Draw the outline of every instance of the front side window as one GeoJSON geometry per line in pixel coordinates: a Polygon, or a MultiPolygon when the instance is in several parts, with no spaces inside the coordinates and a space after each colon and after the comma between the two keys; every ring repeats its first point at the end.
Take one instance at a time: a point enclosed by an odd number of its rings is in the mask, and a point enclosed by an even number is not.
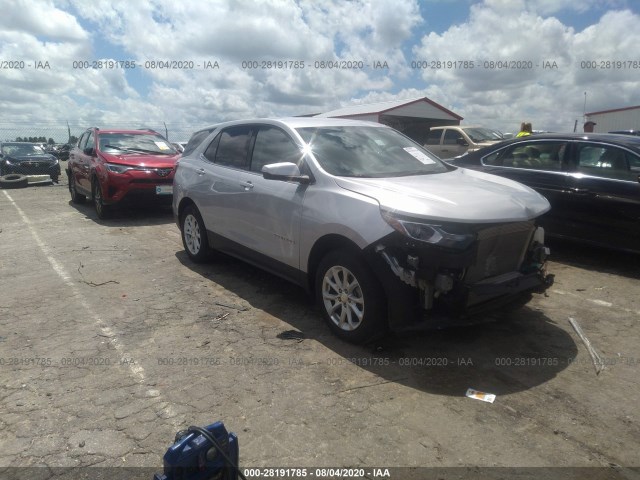
{"type": "Polygon", "coordinates": [[[308,150],[312,153],[323,170],[335,176],[379,178],[442,173],[449,171],[446,165],[426,150],[398,132],[387,127],[351,126],[304,127],[296,129],[307,145],[308,150]]]}
{"type": "Polygon", "coordinates": [[[577,168],[579,172],[594,175],[615,178],[625,178],[631,174],[633,167],[640,167],[640,159],[635,155],[623,149],[608,145],[582,143],[578,145],[577,160],[577,168]]]}
{"type": "Polygon", "coordinates": [[[225,129],[221,134],[220,139],[215,158],[215,163],[221,165],[245,169],[247,164],[249,144],[250,144],[252,128],[249,126],[238,126],[225,129]]]}
{"type": "Polygon", "coordinates": [[[443,143],[445,145],[457,145],[461,143],[461,141],[464,142],[464,138],[460,132],[448,128],[445,132],[443,143]]]}
{"type": "Polygon", "coordinates": [[[83,147],[83,150],[87,148],[94,147],[94,133],[92,130],[87,136],[86,141],[83,147]]]}
{"type": "Polygon", "coordinates": [[[256,139],[252,157],[250,169],[255,172],[261,172],[263,166],[270,164],[282,162],[291,162],[299,165],[302,155],[301,151],[287,134],[283,131],[274,127],[262,127],[258,132],[256,139]]]}
{"type": "Polygon", "coordinates": [[[557,141],[548,142],[542,141],[518,143],[483,158],[483,164],[487,165],[539,170],[558,171],[562,170],[562,162],[567,146],[567,142],[557,141]]]}

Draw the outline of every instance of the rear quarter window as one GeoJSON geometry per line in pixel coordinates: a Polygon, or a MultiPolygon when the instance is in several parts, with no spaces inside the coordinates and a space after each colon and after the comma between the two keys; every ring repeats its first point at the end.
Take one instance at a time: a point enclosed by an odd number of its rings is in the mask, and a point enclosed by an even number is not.
{"type": "Polygon", "coordinates": [[[184,156],[186,156],[193,152],[209,135],[214,129],[205,129],[194,133],[188,142],[182,154],[184,156]]]}

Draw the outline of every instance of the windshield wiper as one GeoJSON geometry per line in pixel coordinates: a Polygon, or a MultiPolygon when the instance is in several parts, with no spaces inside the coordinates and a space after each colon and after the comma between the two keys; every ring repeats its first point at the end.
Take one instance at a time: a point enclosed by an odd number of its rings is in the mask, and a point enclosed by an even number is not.
{"type": "Polygon", "coordinates": [[[159,154],[163,154],[168,155],[173,153],[170,152],[166,152],[160,151],[150,150],[139,148],[125,148],[117,146],[111,145],[104,145],[104,148],[110,148],[115,149],[121,151],[133,153],[144,153],[159,154]]]}

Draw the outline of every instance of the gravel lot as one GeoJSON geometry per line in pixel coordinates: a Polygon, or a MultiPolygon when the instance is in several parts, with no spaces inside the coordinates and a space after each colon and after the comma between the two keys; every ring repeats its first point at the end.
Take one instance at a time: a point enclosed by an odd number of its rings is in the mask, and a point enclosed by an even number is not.
{"type": "MultiPolygon", "coordinates": [[[[0,430],[0,467],[141,466],[160,471],[162,457],[178,429],[220,421],[239,435],[241,467],[605,467],[588,474],[593,478],[638,478],[640,435],[638,400],[640,396],[640,257],[557,242],[551,243],[556,284],[526,307],[490,324],[387,339],[378,346],[356,347],[332,337],[303,290],[232,258],[217,258],[205,265],[193,265],[185,254],[170,210],[141,209],[122,211],[109,221],[98,221],[90,204],[71,205],[66,183],[50,186],[0,191],[0,430]],[[607,366],[598,376],[586,348],[567,319],[575,318],[607,366]],[[496,394],[494,404],[464,397],[468,387],[496,394]],[[303,332],[304,339],[279,338],[288,329],[303,332]]],[[[392,470],[391,478],[407,478],[418,470],[392,470]]]]}

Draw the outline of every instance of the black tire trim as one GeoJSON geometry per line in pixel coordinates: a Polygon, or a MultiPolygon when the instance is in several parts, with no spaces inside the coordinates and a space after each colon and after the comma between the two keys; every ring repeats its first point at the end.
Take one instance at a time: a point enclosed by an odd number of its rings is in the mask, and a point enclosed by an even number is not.
{"type": "Polygon", "coordinates": [[[7,189],[12,189],[23,188],[28,186],[28,178],[26,175],[14,174],[8,174],[0,177],[0,187],[7,189]]]}
{"type": "Polygon", "coordinates": [[[95,177],[92,183],[92,199],[95,211],[99,219],[105,219],[109,217],[110,211],[110,206],[105,204],[102,199],[102,192],[99,181],[95,177]],[[96,198],[96,191],[99,191],[99,195],[98,200],[100,203],[100,208],[98,208],[96,198]]]}
{"type": "Polygon", "coordinates": [[[208,240],[207,232],[201,214],[195,205],[188,205],[181,214],[180,219],[180,227],[182,240],[185,251],[191,260],[196,263],[203,263],[209,259],[211,252],[208,240]],[[188,215],[192,215],[197,221],[200,233],[201,247],[197,254],[192,254],[187,246],[184,224],[185,220],[188,215]]]}
{"type": "Polygon", "coordinates": [[[387,318],[386,296],[380,282],[359,253],[345,250],[332,250],[325,255],[320,262],[316,271],[315,288],[316,300],[323,317],[333,332],[337,336],[349,342],[359,344],[372,341],[384,335],[388,331],[387,318]],[[347,269],[353,274],[360,286],[364,299],[364,316],[359,327],[351,331],[342,330],[333,322],[325,308],[322,293],[322,286],[325,273],[335,266],[341,266],[347,269]]]}
{"type": "Polygon", "coordinates": [[[68,186],[70,193],[72,202],[78,204],[82,203],[86,201],[86,196],[82,194],[78,193],[76,183],[71,173],[69,176],[69,182],[68,186]],[[73,185],[73,189],[72,191],[72,187],[73,185]],[[75,191],[75,196],[74,194],[75,191]]]}

